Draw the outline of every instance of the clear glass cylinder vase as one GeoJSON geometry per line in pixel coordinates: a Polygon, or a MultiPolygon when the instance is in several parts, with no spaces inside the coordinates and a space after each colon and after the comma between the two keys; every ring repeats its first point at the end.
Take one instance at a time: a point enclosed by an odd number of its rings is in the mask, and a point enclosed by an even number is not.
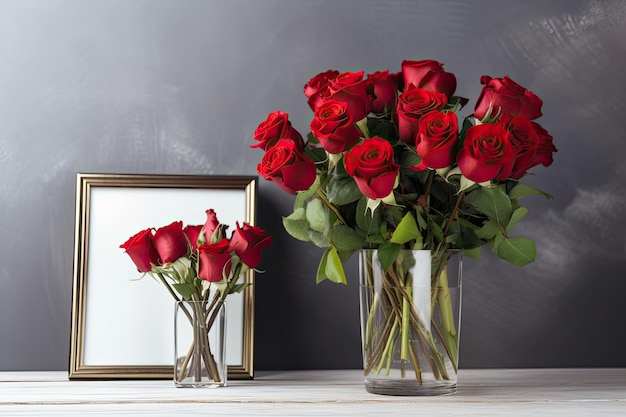
{"type": "Polygon", "coordinates": [[[435,256],[428,250],[402,250],[387,269],[383,270],[377,250],[361,250],[359,257],[362,349],[364,365],[364,381],[366,390],[370,393],[392,395],[438,395],[456,393],[458,362],[461,300],[462,257],[460,251],[446,251],[435,256]]]}
{"type": "Polygon", "coordinates": [[[227,368],[225,352],[226,312],[226,307],[224,303],[211,304],[205,301],[178,301],[175,306],[174,328],[175,344],[174,384],[178,387],[222,387],[227,385],[227,368]]]}

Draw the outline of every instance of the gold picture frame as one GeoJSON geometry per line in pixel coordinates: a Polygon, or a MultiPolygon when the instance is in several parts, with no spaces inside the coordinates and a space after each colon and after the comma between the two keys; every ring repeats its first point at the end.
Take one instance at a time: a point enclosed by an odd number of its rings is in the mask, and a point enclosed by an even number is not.
{"type": "MultiPolygon", "coordinates": [[[[69,379],[173,379],[173,340],[174,300],[161,285],[146,275],[143,279],[130,259],[119,246],[138,231],[151,227],[159,228],[181,219],[184,224],[205,224],[207,210],[213,207],[221,223],[230,225],[232,231],[237,221],[255,225],[256,209],[257,177],[243,176],[144,175],[140,174],[94,174],[78,173],[76,185],[76,214],[69,379]]],[[[227,362],[229,379],[252,379],[253,370],[254,285],[249,285],[242,293],[232,294],[227,298],[227,362]]],[[[254,284],[254,271],[250,270],[243,279],[254,284]]]]}

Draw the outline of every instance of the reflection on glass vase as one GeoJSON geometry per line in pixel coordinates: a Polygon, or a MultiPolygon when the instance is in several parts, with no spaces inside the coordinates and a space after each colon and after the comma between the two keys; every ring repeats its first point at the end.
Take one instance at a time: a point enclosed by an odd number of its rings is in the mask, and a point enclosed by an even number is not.
{"type": "Polygon", "coordinates": [[[217,305],[207,301],[178,301],[175,308],[175,353],[174,382],[177,387],[221,387],[227,385],[227,368],[225,355],[226,305],[218,300],[217,305]]]}
{"type": "Polygon", "coordinates": [[[446,251],[434,256],[429,250],[401,250],[394,262],[384,271],[377,250],[361,250],[359,256],[362,346],[363,350],[365,388],[369,393],[392,395],[435,395],[456,393],[460,322],[462,262],[461,252],[456,251],[446,251]]]}

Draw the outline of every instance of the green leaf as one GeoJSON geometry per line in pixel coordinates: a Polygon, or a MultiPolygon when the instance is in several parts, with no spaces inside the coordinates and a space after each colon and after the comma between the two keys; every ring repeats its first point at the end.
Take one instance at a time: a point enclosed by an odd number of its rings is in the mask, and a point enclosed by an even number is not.
{"type": "Polygon", "coordinates": [[[416,212],[416,217],[418,225],[421,230],[426,230],[428,227],[425,217],[426,215],[424,207],[420,206],[418,206],[416,212]]]}
{"type": "Polygon", "coordinates": [[[241,283],[235,285],[229,290],[228,294],[239,293],[241,292],[251,284],[249,283],[241,283]]]}
{"type": "Polygon", "coordinates": [[[489,240],[495,237],[497,234],[502,233],[502,227],[492,220],[489,220],[479,229],[475,231],[476,236],[484,240],[489,240]]]}
{"type": "Polygon", "coordinates": [[[355,182],[350,176],[346,175],[335,174],[330,177],[327,187],[327,196],[330,202],[337,205],[344,205],[358,200],[362,195],[355,182]]]}
{"type": "Polygon", "coordinates": [[[310,242],[309,233],[310,227],[306,217],[305,208],[297,208],[293,213],[286,217],[282,219],[285,230],[293,237],[301,241],[310,242]]]}
{"type": "Polygon", "coordinates": [[[511,201],[507,195],[501,187],[488,188],[482,187],[467,194],[465,198],[466,202],[472,205],[478,210],[486,215],[489,219],[494,221],[501,226],[504,227],[508,224],[512,213],[511,201]]]}
{"type": "Polygon", "coordinates": [[[306,218],[309,224],[309,227],[314,230],[323,233],[325,232],[327,224],[327,215],[325,207],[320,199],[317,198],[312,200],[307,204],[306,209],[306,218]]]}
{"type": "Polygon", "coordinates": [[[528,214],[528,209],[525,207],[520,207],[515,210],[514,210],[508,225],[506,227],[506,231],[508,232],[520,221],[528,214]]]}
{"type": "Polygon", "coordinates": [[[324,253],[320,262],[317,273],[316,282],[319,283],[327,279],[335,283],[347,284],[347,280],[345,274],[339,255],[334,247],[329,247],[324,253]]]}
{"type": "Polygon", "coordinates": [[[534,261],[536,254],[536,248],[534,243],[532,240],[525,238],[505,238],[498,245],[495,252],[501,258],[515,265],[522,266],[534,261]]]}
{"type": "Polygon", "coordinates": [[[483,247],[479,246],[474,248],[468,249],[464,249],[463,251],[463,255],[475,259],[479,259],[481,254],[482,248],[483,247]]]}
{"type": "Polygon", "coordinates": [[[294,210],[300,208],[304,208],[305,202],[315,194],[319,186],[319,184],[316,180],[313,185],[307,190],[303,191],[298,191],[295,198],[294,203],[294,210]]]}
{"type": "Polygon", "coordinates": [[[547,199],[551,199],[554,197],[549,194],[535,188],[529,185],[520,183],[513,187],[509,193],[509,197],[512,199],[517,199],[532,195],[544,195],[547,199]]]}
{"type": "Polygon", "coordinates": [[[403,244],[408,242],[414,240],[421,242],[422,240],[422,236],[419,230],[415,217],[410,213],[412,212],[407,212],[395,229],[390,239],[391,243],[403,244]]]}
{"type": "Polygon", "coordinates": [[[191,295],[195,293],[196,291],[195,285],[184,283],[182,284],[172,284],[173,288],[186,300],[190,299],[191,295]]]}
{"type": "Polygon", "coordinates": [[[401,248],[401,246],[397,244],[387,242],[380,245],[378,249],[378,255],[379,261],[381,265],[382,270],[385,271],[394,263],[397,258],[401,248]]]}
{"type": "Polygon", "coordinates": [[[432,237],[434,238],[435,242],[436,243],[440,242],[443,238],[443,232],[440,226],[434,221],[432,217],[428,216],[428,222],[430,230],[432,233],[432,237]]]}
{"type": "Polygon", "coordinates": [[[365,235],[367,237],[379,234],[380,226],[382,222],[382,211],[380,207],[373,212],[366,210],[367,202],[367,197],[362,197],[358,202],[355,215],[356,223],[359,228],[365,235]]]}
{"type": "Polygon", "coordinates": [[[322,248],[326,248],[330,247],[331,244],[326,236],[323,234],[314,230],[311,229],[308,231],[309,241],[318,247],[322,248]]]}
{"type": "Polygon", "coordinates": [[[405,151],[400,154],[400,160],[399,162],[402,167],[417,166],[422,162],[422,159],[414,151],[405,151]]]}
{"type": "Polygon", "coordinates": [[[333,226],[330,232],[330,240],[338,251],[351,251],[363,248],[363,237],[352,228],[346,225],[336,224],[338,225],[333,226]]]}

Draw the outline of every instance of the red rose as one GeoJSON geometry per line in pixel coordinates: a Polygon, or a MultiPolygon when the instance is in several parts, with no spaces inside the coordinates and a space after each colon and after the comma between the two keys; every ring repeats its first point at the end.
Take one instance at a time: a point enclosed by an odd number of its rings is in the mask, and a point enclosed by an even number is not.
{"type": "Polygon", "coordinates": [[[261,148],[262,150],[266,150],[274,146],[279,139],[292,139],[300,149],[304,149],[304,142],[302,136],[296,129],[292,127],[291,123],[288,119],[288,114],[278,110],[269,114],[266,120],[260,124],[255,130],[253,137],[258,143],[251,145],[252,148],[261,148]]]}
{"type": "Polygon", "coordinates": [[[404,88],[408,89],[410,85],[430,91],[439,92],[445,94],[448,99],[453,95],[456,89],[456,78],[454,74],[443,71],[443,64],[433,60],[412,61],[404,60],[401,65],[404,82],[404,88]]]}
{"type": "Polygon", "coordinates": [[[340,73],[337,71],[329,69],[325,72],[320,73],[311,79],[309,81],[304,87],[304,92],[305,96],[309,99],[309,105],[313,108],[311,102],[317,103],[320,93],[326,92],[328,88],[328,84],[329,80],[337,77],[340,73]]]}
{"type": "Polygon", "coordinates": [[[344,154],[344,164],[346,172],[354,179],[359,189],[367,198],[372,199],[384,198],[391,193],[395,185],[396,179],[399,169],[399,165],[394,162],[394,154],[393,149],[390,143],[384,139],[379,137],[372,137],[355,146],[350,150],[344,154]]]}
{"type": "Polygon", "coordinates": [[[188,239],[190,244],[191,244],[191,250],[192,252],[196,250],[197,246],[197,242],[203,227],[202,225],[187,225],[183,230],[188,239]]]}
{"type": "Polygon", "coordinates": [[[339,154],[350,148],[358,142],[360,138],[360,132],[356,127],[354,121],[349,112],[347,103],[332,100],[326,102],[317,108],[310,126],[312,132],[319,140],[323,148],[330,153],[335,154],[339,154]]]}
{"type": "Polygon", "coordinates": [[[553,162],[553,153],[558,151],[557,150],[553,143],[553,137],[539,124],[535,122],[530,122],[537,135],[538,141],[538,146],[534,157],[531,163],[531,167],[541,164],[546,167],[550,166],[553,162]]]}
{"type": "Polygon", "coordinates": [[[230,245],[227,239],[223,239],[215,244],[203,244],[198,249],[199,264],[198,277],[209,282],[219,282],[229,275],[231,270],[232,265],[230,251],[230,245]]]}
{"type": "Polygon", "coordinates": [[[188,253],[188,246],[186,236],[183,230],[181,221],[177,221],[156,230],[153,239],[155,247],[163,264],[173,262],[182,256],[188,253]]]}
{"type": "MultiPolygon", "coordinates": [[[[553,153],[557,151],[552,141],[552,136],[542,127],[537,123],[528,121],[528,127],[532,132],[532,136],[535,140],[535,146],[532,150],[532,152],[523,150],[517,154],[511,178],[518,179],[524,176],[528,170],[540,164],[546,166],[550,166],[553,161],[553,153]]],[[[514,149],[518,148],[514,144],[514,149]]]]}
{"type": "Polygon", "coordinates": [[[261,250],[272,245],[272,238],[261,228],[244,223],[242,228],[237,221],[236,226],[237,228],[232,237],[230,243],[230,250],[235,252],[248,267],[255,268],[260,264],[261,258],[261,250]]]}
{"type": "Polygon", "coordinates": [[[152,229],[149,228],[139,232],[128,239],[124,244],[120,245],[120,248],[124,249],[136,266],[139,272],[150,272],[152,268],[151,264],[159,265],[159,256],[154,246],[152,233],[152,229]]]}
{"type": "Polygon", "coordinates": [[[467,178],[478,183],[493,180],[506,180],[510,175],[513,165],[513,150],[510,141],[510,133],[500,124],[481,124],[471,127],[466,131],[462,149],[458,152],[457,159],[458,165],[463,175],[467,178]]]}
{"type": "Polygon", "coordinates": [[[525,174],[527,169],[536,152],[538,144],[538,136],[533,128],[530,120],[517,116],[513,117],[507,114],[503,114],[499,118],[497,123],[502,125],[510,134],[510,138],[514,156],[514,165],[510,177],[514,179],[519,179],[525,174]]]}
{"type": "Polygon", "coordinates": [[[512,80],[507,75],[503,78],[492,78],[488,76],[481,76],[481,82],[484,86],[478,99],[475,108],[474,117],[478,120],[484,119],[490,107],[492,108],[490,116],[494,117],[499,112],[522,117],[532,120],[537,118],[542,115],[541,109],[543,102],[534,94],[512,80]]]}
{"type": "Polygon", "coordinates": [[[436,169],[448,167],[455,161],[455,150],[458,137],[458,122],[456,114],[453,112],[444,113],[435,109],[421,117],[419,123],[419,131],[416,149],[417,153],[422,159],[422,164],[426,167],[436,169]]]}
{"type": "Polygon", "coordinates": [[[400,95],[397,110],[399,139],[409,144],[414,144],[419,130],[419,120],[421,116],[433,110],[442,110],[448,101],[444,93],[430,91],[415,87],[411,87],[400,95]]]}
{"type": "MultiPolygon", "coordinates": [[[[370,100],[367,94],[367,81],[362,79],[364,72],[362,71],[357,73],[347,72],[340,74],[336,78],[329,79],[327,88],[319,92],[319,100],[311,107],[314,111],[324,102],[331,100],[346,102],[350,110],[352,117],[357,121],[361,120],[369,114],[371,109],[370,100]]],[[[311,99],[309,103],[311,106],[311,99]]]]}
{"type": "Polygon", "coordinates": [[[388,70],[376,72],[367,76],[368,85],[367,88],[368,95],[371,101],[371,111],[375,113],[387,113],[392,111],[396,108],[397,102],[397,86],[393,75],[390,75],[388,70]]]}
{"type": "Polygon", "coordinates": [[[293,141],[289,140],[280,140],[275,146],[267,150],[261,161],[257,166],[257,172],[267,180],[271,180],[288,193],[295,195],[297,191],[306,190],[312,185],[316,177],[316,167],[312,160],[303,154],[295,145],[293,141]]]}

